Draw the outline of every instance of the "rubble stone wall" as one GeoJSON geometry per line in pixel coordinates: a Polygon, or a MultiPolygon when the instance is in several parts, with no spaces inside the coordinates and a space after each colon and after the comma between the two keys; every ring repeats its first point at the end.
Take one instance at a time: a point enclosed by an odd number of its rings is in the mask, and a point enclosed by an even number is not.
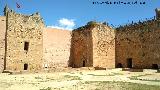
{"type": "Polygon", "coordinates": [[[83,28],[77,29],[72,31],[71,46],[71,50],[69,51],[71,51],[69,64],[71,65],[69,66],[76,67],[89,67],[93,66],[93,50],[92,35],[92,27],[83,27],[85,28],[81,27],[83,28]]]}
{"type": "Polygon", "coordinates": [[[115,68],[115,30],[112,29],[112,28],[102,24],[100,24],[96,26],[92,31],[93,48],[93,66],[96,67],[102,67],[111,68],[115,68]]]}
{"type": "Polygon", "coordinates": [[[86,25],[72,31],[61,30],[57,30],[49,28],[46,28],[41,17],[40,18],[39,12],[31,15],[26,15],[18,14],[11,10],[5,7],[4,14],[6,16],[0,16],[0,73],[4,70],[10,70],[19,71],[23,70],[27,68],[28,71],[35,71],[42,70],[42,68],[50,68],[65,67],[69,66],[78,68],[79,67],[100,67],[113,68],[117,67],[138,68],[160,68],[160,10],[156,8],[156,19],[149,20],[118,27],[114,30],[105,23],[96,23],[91,21],[86,25]],[[44,30],[44,35],[42,34],[44,30]]]}
{"type": "Polygon", "coordinates": [[[115,32],[112,28],[108,27],[105,25],[97,23],[93,24],[90,25],[88,24],[85,26],[81,27],[77,29],[72,32],[71,47],[71,62],[74,68],[75,67],[100,67],[115,68],[115,32]]]}
{"type": "Polygon", "coordinates": [[[4,16],[0,16],[0,71],[1,73],[4,69],[4,65],[5,53],[5,40],[6,26],[6,17],[4,16]]]}
{"type": "Polygon", "coordinates": [[[134,24],[122,27],[117,28],[116,33],[116,65],[118,68],[118,64],[122,63],[122,67],[128,67],[129,63],[128,59],[131,59],[132,61],[132,67],[135,68],[153,68],[153,64],[155,64],[160,65],[160,29],[160,23],[158,20],[152,19],[154,20],[150,20],[143,22],[141,22],[134,24]]]}
{"type": "Polygon", "coordinates": [[[8,10],[6,15],[7,19],[7,41],[6,60],[6,70],[13,70],[17,71],[24,70],[24,68],[27,68],[28,71],[35,71],[40,70],[42,69],[43,55],[43,34],[44,24],[41,17],[40,17],[39,13],[36,13],[29,16],[15,13],[13,10],[8,10]],[[28,49],[25,49],[26,48],[28,49]]]}

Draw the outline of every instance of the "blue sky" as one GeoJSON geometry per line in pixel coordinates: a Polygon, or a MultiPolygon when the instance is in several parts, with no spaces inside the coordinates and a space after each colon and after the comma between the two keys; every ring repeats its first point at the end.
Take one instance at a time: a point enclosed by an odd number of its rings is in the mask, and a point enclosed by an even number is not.
{"type": "Polygon", "coordinates": [[[40,12],[41,16],[42,16],[46,25],[46,26],[61,27],[65,28],[70,29],[76,28],[86,24],[89,21],[94,20],[99,22],[103,22],[105,21],[109,23],[109,24],[118,25],[123,25],[129,23],[133,21],[136,22],[139,20],[144,20],[147,18],[153,18],[151,17],[155,16],[155,8],[160,8],[160,0],[137,0],[139,2],[146,2],[146,4],[142,5],[138,4],[134,5],[116,5],[110,4],[112,5],[108,5],[102,4],[104,5],[96,4],[92,4],[92,2],[97,1],[116,1],[131,2],[135,2],[136,0],[0,0],[0,15],[3,15],[3,9],[6,4],[8,4],[9,7],[19,13],[27,14],[31,14],[36,12],[40,12]],[[16,5],[16,1],[21,7],[22,8],[17,8],[16,5]]]}

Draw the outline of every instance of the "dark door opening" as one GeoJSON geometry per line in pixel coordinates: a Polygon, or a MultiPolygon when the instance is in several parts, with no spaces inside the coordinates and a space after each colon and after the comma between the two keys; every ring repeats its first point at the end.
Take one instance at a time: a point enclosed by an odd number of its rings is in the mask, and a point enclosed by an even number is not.
{"type": "Polygon", "coordinates": [[[83,61],[83,67],[85,67],[85,61],[83,61]]]}
{"type": "Polygon", "coordinates": [[[152,69],[158,69],[158,65],[156,64],[152,64],[152,69]]]}
{"type": "Polygon", "coordinates": [[[127,61],[127,68],[132,68],[132,58],[128,58],[127,61]]]}
{"type": "Polygon", "coordinates": [[[24,64],[24,70],[27,70],[28,68],[28,64],[24,64]]]}
{"type": "Polygon", "coordinates": [[[116,67],[119,68],[123,68],[122,64],[120,63],[118,63],[116,67]]]}

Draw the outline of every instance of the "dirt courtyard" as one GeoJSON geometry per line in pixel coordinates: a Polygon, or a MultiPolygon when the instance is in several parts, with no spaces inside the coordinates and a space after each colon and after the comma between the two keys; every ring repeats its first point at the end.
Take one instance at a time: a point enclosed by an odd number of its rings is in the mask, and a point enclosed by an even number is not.
{"type": "Polygon", "coordinates": [[[58,71],[54,72],[40,73],[29,73],[17,74],[1,73],[0,76],[0,90],[160,90],[160,73],[155,72],[155,70],[143,70],[143,72],[136,72],[122,71],[121,69],[117,69],[97,70],[90,70],[70,69],[72,70],[67,70],[59,72],[58,71]]]}

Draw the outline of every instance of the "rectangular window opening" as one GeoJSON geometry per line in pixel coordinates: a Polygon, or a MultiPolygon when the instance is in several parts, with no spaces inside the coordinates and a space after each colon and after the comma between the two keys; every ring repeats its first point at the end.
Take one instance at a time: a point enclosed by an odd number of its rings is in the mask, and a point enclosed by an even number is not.
{"type": "Polygon", "coordinates": [[[25,42],[24,45],[24,50],[28,51],[29,47],[29,42],[25,42]]]}

